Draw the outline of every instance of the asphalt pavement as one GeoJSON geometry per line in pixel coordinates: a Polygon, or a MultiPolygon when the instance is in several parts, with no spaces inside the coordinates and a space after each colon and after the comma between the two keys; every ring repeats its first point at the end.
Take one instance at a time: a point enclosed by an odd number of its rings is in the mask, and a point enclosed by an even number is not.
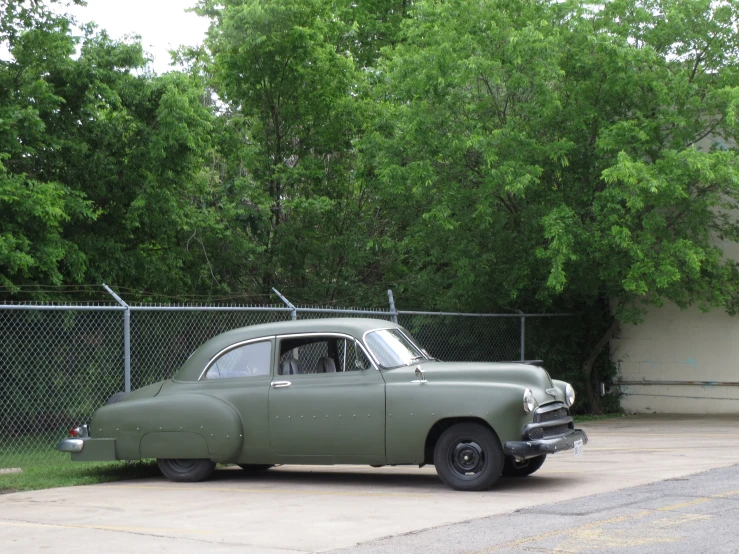
{"type": "Polygon", "coordinates": [[[497,552],[525,553],[540,552],[623,554],[694,553],[739,553],[739,464],[729,468],[713,470],[684,478],[676,478],[615,492],[593,495],[573,501],[567,501],[397,536],[367,543],[351,548],[330,551],[330,554],[483,554],[497,552]]]}

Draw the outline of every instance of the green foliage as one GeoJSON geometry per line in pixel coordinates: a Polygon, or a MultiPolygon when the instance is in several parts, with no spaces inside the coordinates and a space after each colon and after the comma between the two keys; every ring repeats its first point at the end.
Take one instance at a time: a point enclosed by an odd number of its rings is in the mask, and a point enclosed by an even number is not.
{"type": "Polygon", "coordinates": [[[300,301],[378,304],[385,289],[393,288],[406,306],[466,311],[569,311],[582,313],[584,323],[540,339],[565,373],[583,380],[595,409],[592,383],[612,373],[603,350],[621,322],[639,322],[646,308],[668,302],[737,311],[739,271],[721,248],[739,241],[737,150],[739,91],[739,6],[734,2],[655,0],[584,1],[500,0],[461,1],[201,0],[195,10],[212,22],[204,45],[178,54],[184,71],[153,75],[139,43],[116,42],[90,25],[75,39],[66,18],[54,15],[44,2],[5,2],[0,39],[11,55],[0,62],[0,279],[3,285],[110,281],[120,287],[176,296],[268,292],[274,286],[300,301]],[[578,348],[559,348],[553,336],[578,348]]]}
{"type": "Polygon", "coordinates": [[[65,66],[67,58],[74,50],[74,43],[68,35],[67,21],[55,17],[32,4],[10,2],[5,4],[0,29],[0,45],[8,49],[8,58],[0,60],[0,206],[3,216],[0,220],[0,285],[13,289],[25,283],[60,283],[67,279],[80,282],[86,269],[85,257],[76,244],[62,236],[65,225],[95,219],[92,205],[84,200],[84,196],[46,173],[37,161],[39,157],[59,146],[58,140],[49,133],[45,120],[48,115],[60,110],[65,103],[46,79],[49,73],[65,66]]]}
{"type": "Polygon", "coordinates": [[[364,251],[356,247],[363,242],[372,218],[367,208],[366,185],[352,178],[354,144],[367,109],[360,94],[364,77],[357,70],[351,53],[338,47],[345,42],[351,27],[331,15],[332,4],[323,0],[236,1],[200,3],[199,11],[213,20],[206,44],[212,57],[207,67],[215,93],[229,105],[227,117],[235,139],[218,151],[227,166],[218,174],[226,197],[234,210],[244,210],[243,231],[258,247],[260,258],[244,268],[238,285],[266,292],[276,284],[295,297],[334,299],[360,284],[352,273],[363,259],[364,251]]]}

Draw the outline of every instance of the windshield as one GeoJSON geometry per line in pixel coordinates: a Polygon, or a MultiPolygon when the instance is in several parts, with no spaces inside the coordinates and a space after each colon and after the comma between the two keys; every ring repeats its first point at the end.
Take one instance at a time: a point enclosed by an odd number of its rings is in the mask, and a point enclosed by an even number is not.
{"type": "Polygon", "coordinates": [[[425,360],[429,359],[424,353],[422,349],[408,336],[398,329],[384,329],[367,333],[365,338],[367,345],[375,357],[380,367],[386,369],[409,365],[418,360],[425,360]]]}

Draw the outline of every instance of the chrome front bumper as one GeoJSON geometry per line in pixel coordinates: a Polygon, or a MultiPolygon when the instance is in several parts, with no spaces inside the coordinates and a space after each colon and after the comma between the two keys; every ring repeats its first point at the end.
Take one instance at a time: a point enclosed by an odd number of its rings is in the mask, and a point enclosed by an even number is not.
{"type": "Polygon", "coordinates": [[[509,441],[505,443],[503,449],[505,454],[512,456],[519,460],[523,460],[542,455],[549,454],[553,454],[562,451],[575,448],[575,441],[582,440],[582,445],[587,444],[588,438],[584,431],[578,429],[574,429],[562,435],[535,440],[521,441],[509,441]]]}

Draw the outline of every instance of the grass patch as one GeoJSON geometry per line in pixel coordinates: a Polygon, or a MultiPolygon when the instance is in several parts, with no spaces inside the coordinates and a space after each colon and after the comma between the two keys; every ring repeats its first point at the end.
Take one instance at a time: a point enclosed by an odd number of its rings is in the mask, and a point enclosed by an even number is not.
{"type": "Polygon", "coordinates": [[[83,462],[75,463],[68,461],[62,463],[54,463],[22,466],[23,473],[0,475],[0,494],[15,492],[101,483],[158,476],[161,475],[155,461],[147,461],[131,463],[119,462],[83,462]]]}
{"type": "Polygon", "coordinates": [[[597,421],[606,420],[629,417],[629,414],[619,413],[610,413],[611,414],[588,415],[590,414],[580,415],[574,415],[572,416],[575,423],[579,423],[597,421]]]}

